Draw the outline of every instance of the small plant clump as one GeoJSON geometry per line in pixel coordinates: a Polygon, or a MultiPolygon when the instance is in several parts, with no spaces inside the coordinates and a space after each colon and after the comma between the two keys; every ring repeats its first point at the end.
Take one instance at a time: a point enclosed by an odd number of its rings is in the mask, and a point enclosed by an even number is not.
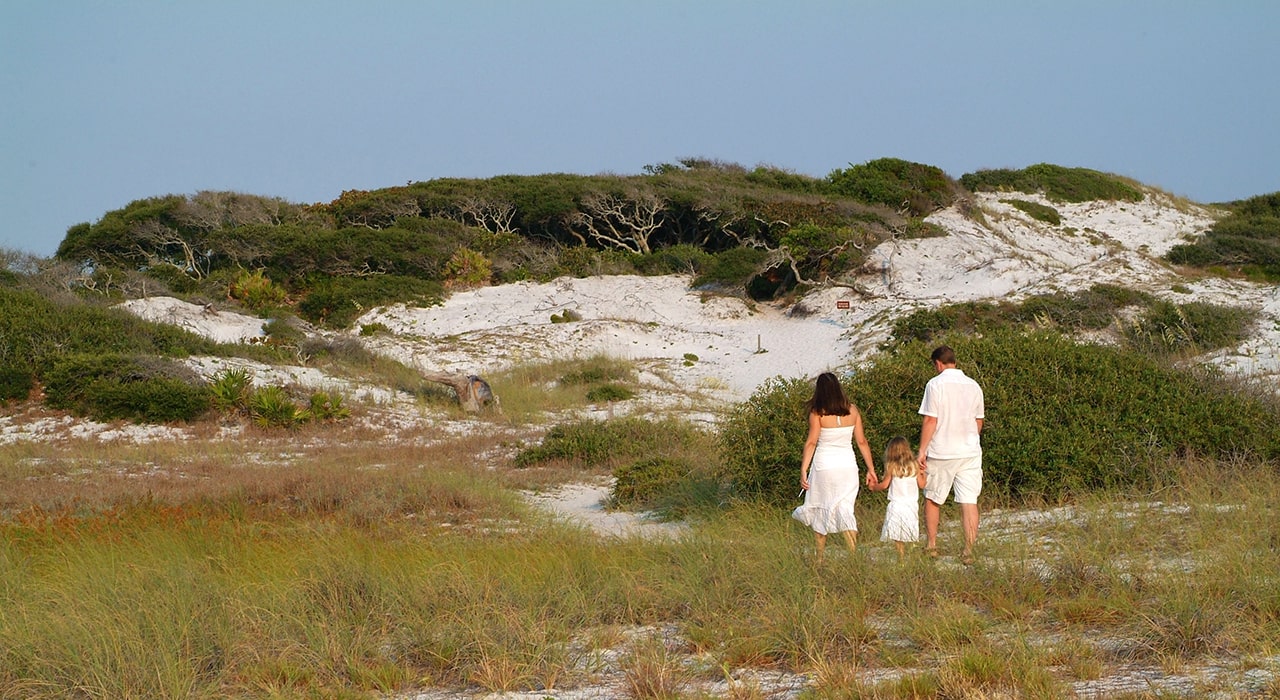
{"type": "Polygon", "coordinates": [[[1032,217],[1033,219],[1057,226],[1061,223],[1061,215],[1055,208],[1035,202],[1018,199],[1000,199],[1002,203],[1008,204],[1032,217]]]}

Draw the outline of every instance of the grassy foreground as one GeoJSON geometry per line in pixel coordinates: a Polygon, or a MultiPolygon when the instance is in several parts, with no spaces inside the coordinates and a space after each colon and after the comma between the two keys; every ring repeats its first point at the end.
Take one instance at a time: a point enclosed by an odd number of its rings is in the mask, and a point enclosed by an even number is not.
{"type": "MultiPolygon", "coordinates": [[[[82,444],[0,446],[0,584],[0,698],[389,697],[423,687],[543,690],[589,684],[609,651],[618,648],[629,695],[650,698],[704,697],[699,682],[728,679],[739,668],[762,668],[808,674],[805,696],[862,698],[1061,697],[1123,665],[1138,664],[1174,671],[1214,663],[1229,693],[1253,667],[1271,670],[1280,648],[1280,527],[1275,514],[1280,492],[1273,474],[1249,465],[1178,463],[1179,485],[1155,496],[1088,498],[1063,511],[988,513],[975,567],[955,562],[958,532],[944,527],[942,560],[898,556],[877,539],[884,504],[878,493],[859,496],[862,542],[857,553],[814,566],[810,537],[778,509],[737,507],[694,526],[678,541],[616,540],[549,521],[514,498],[506,472],[467,465],[466,455],[501,447],[497,436],[393,447],[355,441],[348,447],[296,433],[278,442],[129,446],[82,444]]],[[[732,697],[767,697],[768,688],[742,681],[729,686],[732,697]]],[[[1277,694],[1280,684],[1271,679],[1250,692],[1277,694]]]]}

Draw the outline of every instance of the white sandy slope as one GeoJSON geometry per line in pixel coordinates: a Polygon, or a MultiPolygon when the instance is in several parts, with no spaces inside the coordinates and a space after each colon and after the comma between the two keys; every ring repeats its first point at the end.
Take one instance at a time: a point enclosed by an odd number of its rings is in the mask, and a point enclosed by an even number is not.
{"type": "MultiPolygon", "coordinates": [[[[1020,299],[1033,294],[1082,290],[1101,281],[1136,288],[1176,302],[1203,301],[1258,310],[1260,320],[1244,343],[1200,359],[1276,386],[1280,371],[1280,287],[1218,278],[1172,267],[1159,258],[1174,245],[1193,239],[1214,223],[1211,211],[1154,193],[1139,203],[1093,202],[1054,205],[1064,220],[1055,226],[1036,221],[1000,199],[1012,197],[1051,204],[1039,196],[979,194],[972,199],[982,223],[953,206],[927,218],[949,232],[945,237],[888,242],[874,249],[850,287],[834,286],[816,290],[792,306],[784,307],[692,290],[688,276],[563,278],[545,283],[524,282],[455,293],[439,307],[411,308],[399,304],[363,314],[348,333],[377,352],[423,370],[486,375],[516,364],[605,354],[636,361],[643,371],[642,380],[655,388],[694,391],[719,402],[742,400],[772,376],[811,377],[822,371],[846,369],[867,359],[885,339],[892,320],[919,308],[964,301],[1020,299]],[[387,331],[362,337],[360,328],[380,323],[387,331]],[[581,320],[557,323],[551,317],[573,311],[581,320]]],[[[126,301],[125,307],[143,317],[174,324],[223,342],[250,342],[262,337],[262,318],[209,310],[168,297],[126,301]]],[[[342,391],[342,385],[306,368],[271,368],[253,367],[260,384],[281,380],[342,391]]],[[[191,364],[208,377],[237,361],[196,358],[191,364]]],[[[389,400],[384,392],[347,387],[376,401],[389,400]]]]}
{"type": "MultiPolygon", "coordinates": [[[[374,350],[422,369],[483,374],[523,362],[606,354],[636,360],[665,382],[709,391],[727,401],[745,398],[770,376],[811,377],[824,370],[844,368],[867,359],[886,338],[891,321],[918,308],[963,301],[1019,299],[1034,294],[1083,290],[1101,281],[1136,288],[1176,302],[1201,301],[1258,309],[1260,320],[1247,342],[1204,358],[1231,371],[1274,382],[1280,369],[1280,288],[1181,272],[1159,259],[1174,245],[1191,240],[1213,224],[1211,212],[1154,193],[1139,203],[1092,202],[1054,206],[1064,219],[1057,227],[1035,221],[995,195],[978,194],[973,204],[982,210],[982,224],[952,207],[928,218],[949,232],[946,237],[888,242],[872,251],[853,288],[834,286],[814,291],[793,307],[783,308],[693,291],[686,276],[565,278],[548,283],[520,283],[456,293],[439,308],[380,308],[361,317],[356,326],[378,323],[390,330],[366,342],[374,350]],[[554,324],[551,316],[576,311],[581,321],[554,324]]],[[[1017,197],[1049,204],[1037,196],[1017,197]]]]}

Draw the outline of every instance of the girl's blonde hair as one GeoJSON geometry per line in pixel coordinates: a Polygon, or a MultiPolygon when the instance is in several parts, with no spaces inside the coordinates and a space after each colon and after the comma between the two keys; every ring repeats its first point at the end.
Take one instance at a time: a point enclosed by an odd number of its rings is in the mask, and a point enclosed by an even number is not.
{"type": "Polygon", "coordinates": [[[884,460],[886,473],[896,478],[908,478],[916,475],[918,467],[916,458],[910,444],[906,438],[899,436],[890,440],[885,449],[884,460]]]}

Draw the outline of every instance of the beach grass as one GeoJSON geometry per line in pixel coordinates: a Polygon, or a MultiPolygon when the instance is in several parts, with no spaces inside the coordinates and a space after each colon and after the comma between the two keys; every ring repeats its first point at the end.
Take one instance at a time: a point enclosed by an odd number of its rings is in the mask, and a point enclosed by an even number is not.
{"type": "Polygon", "coordinates": [[[824,563],[815,562],[811,535],[777,508],[743,503],[692,522],[679,540],[603,537],[530,508],[492,471],[469,457],[501,446],[499,434],[373,447],[292,434],[233,447],[215,438],[196,444],[116,445],[74,441],[0,446],[0,504],[0,698],[392,697],[420,688],[540,692],[610,681],[632,698],[708,697],[707,684],[718,682],[726,697],[769,697],[758,681],[732,680],[744,668],[804,678],[804,697],[1062,697],[1136,663],[1175,672],[1204,665],[1224,666],[1222,689],[1237,688],[1250,668],[1274,669],[1280,642],[1280,532],[1274,515],[1280,489],[1267,465],[1187,460],[1167,466],[1177,474],[1160,494],[1089,494],[1059,508],[990,510],[986,515],[976,564],[959,563],[958,513],[944,508],[939,561],[912,549],[904,560],[877,535],[884,508],[871,493],[859,497],[860,543],[852,555],[833,544],[824,563]]]}

